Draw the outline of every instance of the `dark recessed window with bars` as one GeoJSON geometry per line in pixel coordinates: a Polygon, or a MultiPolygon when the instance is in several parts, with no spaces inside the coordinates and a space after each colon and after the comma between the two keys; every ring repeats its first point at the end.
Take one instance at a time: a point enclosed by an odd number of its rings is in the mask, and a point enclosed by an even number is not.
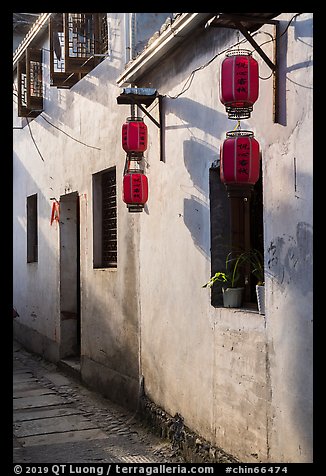
{"type": "Polygon", "coordinates": [[[116,172],[115,169],[102,174],[102,267],[117,267],[117,211],[116,188],[116,172]]]}
{"type": "Polygon", "coordinates": [[[55,13],[50,18],[49,28],[50,46],[50,85],[55,87],[69,89],[81,79],[85,75],[82,73],[74,73],[67,70],[65,59],[65,46],[64,23],[63,13],[55,13]]]}
{"type": "Polygon", "coordinates": [[[27,197],[27,262],[29,263],[38,261],[38,228],[37,205],[37,194],[27,197]]]}
{"type": "Polygon", "coordinates": [[[93,264],[94,268],[117,268],[117,205],[116,182],[116,167],[93,174],[93,264]]]}
{"type": "Polygon", "coordinates": [[[42,68],[42,50],[33,48],[28,48],[24,59],[20,60],[17,67],[18,101],[18,117],[36,117],[43,111],[43,91],[42,68]]]}
{"type": "MultiPolygon", "coordinates": [[[[232,194],[229,189],[229,193],[220,178],[220,167],[212,167],[209,171],[210,219],[211,225],[211,277],[218,271],[224,271],[226,256],[230,250],[240,251],[248,251],[251,249],[257,249],[264,255],[263,224],[263,201],[262,168],[260,172],[260,178],[250,191],[241,191],[236,185],[232,194]]],[[[251,307],[251,303],[256,303],[255,284],[255,280],[250,272],[250,266],[245,271],[245,277],[239,281],[239,286],[244,286],[245,290],[244,295],[244,305],[251,307]]],[[[215,283],[211,289],[211,306],[218,307],[222,305],[222,283],[215,283]]]]}
{"type": "Polygon", "coordinates": [[[57,13],[52,16],[50,20],[50,65],[51,85],[61,88],[69,88],[89,72],[104,59],[108,51],[108,36],[107,13],[57,13]]]}

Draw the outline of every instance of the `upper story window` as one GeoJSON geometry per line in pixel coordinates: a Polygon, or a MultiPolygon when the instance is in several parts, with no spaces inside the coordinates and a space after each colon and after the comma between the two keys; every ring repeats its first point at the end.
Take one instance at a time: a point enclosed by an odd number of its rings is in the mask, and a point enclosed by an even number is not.
{"type": "Polygon", "coordinates": [[[108,51],[107,13],[55,13],[50,20],[50,67],[51,85],[61,88],[69,88],[77,82],[103,60],[108,51]]]}
{"type": "Polygon", "coordinates": [[[42,50],[33,48],[27,48],[25,57],[18,62],[17,70],[18,76],[17,87],[18,85],[18,117],[36,117],[43,109],[43,91],[42,68],[42,50]]]}

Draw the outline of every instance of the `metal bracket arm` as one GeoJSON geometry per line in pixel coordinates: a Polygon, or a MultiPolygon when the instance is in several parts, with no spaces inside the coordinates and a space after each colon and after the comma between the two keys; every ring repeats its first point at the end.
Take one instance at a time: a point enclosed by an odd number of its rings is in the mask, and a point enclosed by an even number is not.
{"type": "Polygon", "coordinates": [[[162,128],[161,127],[160,123],[156,121],[152,115],[143,107],[141,103],[133,99],[132,102],[134,104],[138,106],[150,119],[158,128],[162,128]]]}
{"type": "Polygon", "coordinates": [[[253,38],[250,34],[244,27],[241,22],[235,22],[234,24],[235,26],[243,35],[254,48],[257,52],[262,58],[272,71],[275,71],[277,66],[273,63],[262,49],[253,38]]]}

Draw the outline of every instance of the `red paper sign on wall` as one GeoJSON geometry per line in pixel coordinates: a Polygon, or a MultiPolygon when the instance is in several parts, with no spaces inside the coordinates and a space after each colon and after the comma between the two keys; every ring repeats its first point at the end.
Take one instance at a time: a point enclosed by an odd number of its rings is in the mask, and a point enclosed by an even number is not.
{"type": "Polygon", "coordinates": [[[56,200],[54,200],[52,206],[51,217],[50,221],[50,225],[52,225],[53,221],[55,221],[59,222],[60,212],[60,205],[58,201],[56,200]]]}

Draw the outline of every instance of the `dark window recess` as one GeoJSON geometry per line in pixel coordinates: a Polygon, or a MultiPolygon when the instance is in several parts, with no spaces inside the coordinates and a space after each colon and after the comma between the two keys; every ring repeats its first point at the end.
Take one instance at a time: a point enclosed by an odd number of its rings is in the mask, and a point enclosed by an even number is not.
{"type": "Polygon", "coordinates": [[[27,197],[27,262],[29,263],[38,261],[38,230],[37,207],[37,194],[27,197]]]}
{"type": "Polygon", "coordinates": [[[43,111],[43,91],[42,68],[42,50],[33,48],[28,48],[24,59],[20,60],[17,67],[18,89],[18,117],[36,117],[43,111]]]}
{"type": "Polygon", "coordinates": [[[102,267],[110,267],[114,268],[117,267],[117,211],[116,188],[116,172],[115,169],[102,174],[101,178],[102,200],[102,267]]]}
{"type": "Polygon", "coordinates": [[[63,13],[55,13],[50,18],[49,30],[50,42],[50,84],[59,88],[64,88],[69,89],[81,79],[86,74],[79,73],[75,73],[67,71],[65,61],[65,53],[64,30],[63,13]]]}
{"type": "Polygon", "coordinates": [[[89,72],[104,59],[108,49],[108,38],[107,13],[57,13],[52,16],[50,22],[50,65],[51,85],[61,88],[69,88],[73,85],[89,72]]]}
{"type": "MultiPolygon", "coordinates": [[[[263,205],[262,182],[262,170],[260,173],[260,179],[250,191],[248,188],[241,189],[239,186],[227,189],[220,180],[220,171],[219,167],[210,168],[209,179],[210,201],[211,241],[211,275],[213,275],[218,271],[225,271],[225,260],[226,256],[230,250],[241,250],[258,249],[263,255],[263,205]]],[[[244,298],[245,304],[256,303],[255,284],[255,280],[251,274],[249,266],[244,271],[244,279],[238,284],[245,287],[245,293],[244,298]]],[[[215,283],[211,289],[211,303],[214,307],[222,306],[222,283],[215,283]]]]}
{"type": "MultiPolygon", "coordinates": [[[[97,43],[97,48],[98,54],[105,55],[109,54],[108,53],[108,26],[107,13],[98,13],[97,16],[97,20],[99,24],[99,38],[97,39],[98,45],[97,43]]],[[[99,61],[101,61],[105,58],[100,56],[99,61]]]]}

